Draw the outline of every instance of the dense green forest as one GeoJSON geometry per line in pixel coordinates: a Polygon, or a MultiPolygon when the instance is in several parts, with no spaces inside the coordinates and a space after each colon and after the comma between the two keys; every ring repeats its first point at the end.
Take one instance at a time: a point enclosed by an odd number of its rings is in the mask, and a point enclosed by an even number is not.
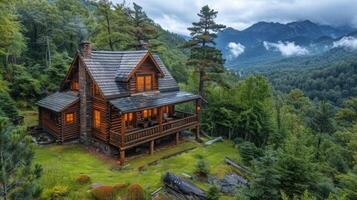
{"type": "MultiPolygon", "coordinates": [[[[356,79],[356,64],[346,64],[318,69],[298,71],[271,72],[268,76],[272,83],[263,76],[250,76],[243,78],[223,69],[222,55],[213,45],[205,46],[200,44],[214,40],[215,34],[222,26],[215,24],[213,20],[218,13],[208,8],[202,8],[200,18],[209,17],[212,30],[199,31],[204,25],[202,20],[191,28],[192,38],[188,43],[177,35],[167,32],[146,16],[144,10],[139,5],[113,4],[109,1],[103,0],[99,1],[57,0],[6,1],[0,0],[0,102],[0,116],[11,119],[24,109],[35,109],[35,103],[40,97],[55,91],[62,80],[80,41],[91,40],[95,49],[118,50],[137,49],[140,40],[148,40],[150,49],[158,53],[166,65],[180,84],[181,89],[197,93],[202,89],[208,103],[202,109],[202,129],[210,136],[222,136],[234,142],[243,160],[243,164],[250,168],[254,174],[250,177],[250,185],[238,189],[235,199],[331,199],[357,199],[357,102],[356,79]],[[328,100],[341,107],[334,107],[328,100]],[[200,78],[204,78],[205,82],[200,84],[200,78]],[[201,65],[206,63],[210,68],[201,65]]],[[[33,156],[30,152],[21,174],[29,174],[18,186],[16,195],[13,199],[30,199],[42,191],[34,184],[40,175],[40,166],[32,166],[31,160],[33,156]]],[[[22,141],[24,129],[5,128],[7,123],[0,121],[1,141],[7,141],[8,147],[1,143],[1,152],[15,147],[22,151],[32,151],[27,148],[28,140],[22,141]],[[20,147],[15,144],[25,144],[20,147]],[[12,133],[14,137],[8,137],[12,133]]],[[[0,184],[5,185],[5,175],[0,172],[0,184]]],[[[1,160],[1,168],[6,170],[4,162],[1,160]]]]}
{"type": "Polygon", "coordinates": [[[271,82],[275,89],[282,91],[286,93],[295,88],[299,88],[311,99],[328,101],[336,106],[341,106],[345,100],[352,96],[357,96],[357,90],[356,51],[349,51],[341,48],[339,49],[333,49],[321,55],[310,56],[295,58],[288,58],[273,62],[267,63],[261,66],[252,67],[248,73],[260,73],[266,76],[271,82]]]}

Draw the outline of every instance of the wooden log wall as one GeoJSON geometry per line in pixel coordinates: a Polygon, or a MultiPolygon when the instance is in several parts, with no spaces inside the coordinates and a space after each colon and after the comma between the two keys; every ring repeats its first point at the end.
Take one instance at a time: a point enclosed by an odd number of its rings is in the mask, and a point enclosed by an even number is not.
{"type": "Polygon", "coordinates": [[[120,135],[121,131],[121,119],[119,111],[116,108],[112,107],[111,108],[110,114],[111,112],[110,119],[110,133],[111,131],[110,137],[110,141],[109,139],[110,144],[114,145],[115,146],[119,146],[120,135]]]}
{"type": "Polygon", "coordinates": [[[41,123],[41,128],[48,132],[56,138],[56,139],[61,141],[62,139],[61,132],[62,128],[61,124],[62,118],[61,114],[47,109],[45,108],[39,107],[39,113],[41,113],[41,120],[40,125],[41,123]]]}
{"type": "Polygon", "coordinates": [[[102,96],[98,95],[94,95],[93,91],[94,87],[94,84],[92,84],[92,109],[92,113],[90,114],[92,122],[92,135],[98,139],[99,139],[105,142],[109,142],[110,119],[109,104],[102,96]],[[101,119],[100,128],[94,128],[94,110],[98,110],[99,111],[101,115],[101,119]]]}
{"type": "Polygon", "coordinates": [[[62,117],[61,116],[62,122],[62,126],[61,133],[62,137],[61,138],[62,142],[69,140],[75,139],[79,138],[79,128],[80,130],[79,123],[79,102],[71,106],[65,110],[61,113],[62,117]],[[65,121],[65,115],[68,113],[74,113],[74,122],[70,124],[67,124],[65,121]]]}

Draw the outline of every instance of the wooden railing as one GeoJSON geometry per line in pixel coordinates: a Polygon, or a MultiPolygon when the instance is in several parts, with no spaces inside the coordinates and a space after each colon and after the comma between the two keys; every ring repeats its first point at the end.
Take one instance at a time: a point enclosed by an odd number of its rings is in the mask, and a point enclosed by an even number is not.
{"type": "MultiPolygon", "coordinates": [[[[142,129],[126,132],[124,140],[124,146],[129,146],[134,145],[137,143],[142,143],[143,141],[147,141],[154,138],[180,131],[184,130],[184,129],[194,125],[198,123],[198,119],[197,115],[193,115],[188,113],[181,113],[183,116],[183,114],[186,116],[183,118],[177,119],[161,124],[163,125],[158,125],[143,129],[142,129]]],[[[118,147],[121,141],[120,133],[112,131],[110,131],[110,143],[118,147]]]]}

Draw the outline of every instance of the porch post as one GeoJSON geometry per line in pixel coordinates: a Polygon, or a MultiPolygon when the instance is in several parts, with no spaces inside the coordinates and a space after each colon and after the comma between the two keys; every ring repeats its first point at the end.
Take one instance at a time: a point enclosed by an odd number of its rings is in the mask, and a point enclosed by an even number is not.
{"type": "Polygon", "coordinates": [[[196,130],[196,135],[195,136],[197,141],[199,139],[200,135],[200,129],[199,125],[197,125],[196,130]]]}
{"type": "Polygon", "coordinates": [[[120,140],[120,147],[124,147],[125,143],[125,121],[124,114],[121,114],[120,121],[121,119],[121,125],[120,140]]]}
{"type": "Polygon", "coordinates": [[[125,150],[120,150],[120,151],[119,155],[120,153],[119,158],[120,156],[119,160],[120,158],[120,165],[124,165],[125,161],[125,150]]]}
{"type": "Polygon", "coordinates": [[[197,99],[196,102],[196,111],[195,109],[196,113],[198,122],[198,125],[196,127],[196,136],[195,134],[196,139],[199,139],[200,135],[200,118],[201,104],[199,99],[197,99]]]}
{"type": "Polygon", "coordinates": [[[175,135],[175,145],[178,145],[179,143],[179,133],[178,131],[175,135]]]}
{"type": "Polygon", "coordinates": [[[162,107],[159,107],[158,110],[158,115],[159,113],[158,118],[159,128],[159,132],[162,132],[163,128],[162,127],[163,118],[162,120],[163,117],[162,112],[162,107]]]}
{"type": "Polygon", "coordinates": [[[154,152],[154,140],[150,141],[150,154],[151,156],[154,152]]]}

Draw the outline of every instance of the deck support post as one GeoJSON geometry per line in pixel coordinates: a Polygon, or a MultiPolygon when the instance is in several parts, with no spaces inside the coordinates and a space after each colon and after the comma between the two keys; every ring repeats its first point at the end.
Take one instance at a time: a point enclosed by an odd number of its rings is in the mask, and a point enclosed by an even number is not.
{"type": "Polygon", "coordinates": [[[120,153],[119,157],[120,156],[119,160],[120,158],[120,165],[124,165],[125,161],[125,150],[120,150],[119,155],[120,153]]]}
{"type": "Polygon", "coordinates": [[[199,125],[197,125],[196,130],[196,135],[195,133],[196,140],[198,140],[200,136],[200,129],[199,125]]]}
{"type": "Polygon", "coordinates": [[[175,145],[178,145],[179,143],[179,133],[178,131],[175,135],[175,145]]]}
{"type": "Polygon", "coordinates": [[[151,142],[150,140],[150,155],[153,155],[154,151],[154,143],[155,143],[153,139],[151,142]]]}

